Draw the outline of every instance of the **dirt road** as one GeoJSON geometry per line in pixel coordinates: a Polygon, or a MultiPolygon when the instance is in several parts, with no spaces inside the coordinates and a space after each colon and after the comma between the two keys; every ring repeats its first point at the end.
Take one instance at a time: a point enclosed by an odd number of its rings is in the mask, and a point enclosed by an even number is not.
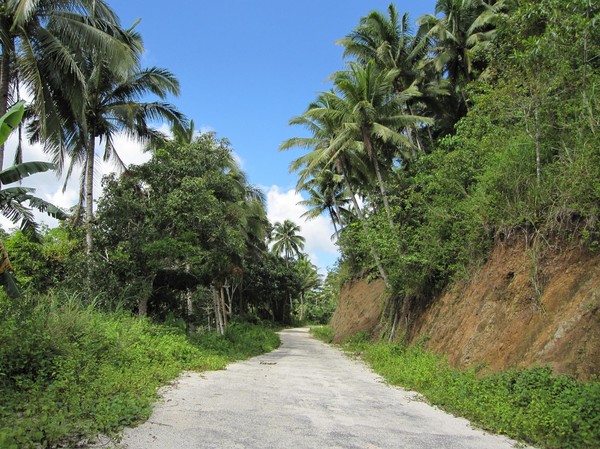
{"type": "Polygon", "coordinates": [[[282,346],[274,352],[229,366],[223,371],[184,375],[174,386],[167,388],[150,419],[139,427],[126,430],[120,446],[127,449],[237,448],[241,449],[276,448],[346,448],[367,449],[371,448],[434,449],[510,449],[516,447],[512,441],[471,428],[467,421],[453,417],[427,405],[416,398],[416,394],[387,386],[361,363],[349,359],[338,350],[313,339],[306,329],[293,329],[281,332],[282,346]]]}

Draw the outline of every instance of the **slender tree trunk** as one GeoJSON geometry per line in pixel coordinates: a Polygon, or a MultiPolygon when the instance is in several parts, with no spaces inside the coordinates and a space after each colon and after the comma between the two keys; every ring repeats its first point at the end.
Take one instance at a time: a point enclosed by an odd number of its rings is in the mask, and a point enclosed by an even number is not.
{"type": "MultiPolygon", "coordinates": [[[[11,51],[3,46],[2,49],[2,54],[0,57],[0,118],[8,111],[8,98],[10,79],[10,69],[11,51]]],[[[0,171],[2,171],[3,167],[5,147],[4,144],[0,148],[0,171]]],[[[3,29],[7,30],[8,25],[3,20],[1,24],[3,29]]]]}
{"type": "MultiPolygon", "coordinates": [[[[587,29],[585,30],[583,41],[583,80],[582,86],[583,108],[583,115],[589,114],[589,118],[590,128],[593,134],[595,134],[595,125],[593,109],[588,97],[588,91],[587,93],[588,86],[587,77],[588,79],[589,52],[588,45],[589,35],[587,29]]],[[[589,8],[589,4],[586,13],[586,19],[589,20],[590,12],[589,8]]]]}
{"type": "MultiPolygon", "coordinates": [[[[86,217],[85,221],[86,241],[86,253],[89,257],[93,250],[93,237],[92,233],[93,221],[93,198],[94,176],[95,148],[95,140],[93,132],[90,132],[86,160],[85,178],[86,180],[86,189],[85,193],[86,197],[86,217]]],[[[92,130],[93,128],[93,124],[91,124],[92,130]]]]}
{"type": "MultiPolygon", "coordinates": [[[[346,174],[344,174],[344,179],[345,181],[355,207],[359,221],[360,222],[366,237],[370,240],[370,236],[371,234],[363,215],[351,185],[346,174]]],[[[389,282],[387,274],[382,264],[377,251],[373,245],[374,244],[369,245],[373,257],[377,266],[379,272],[386,285],[389,286],[389,282]]]]}
{"type": "Polygon", "coordinates": [[[186,288],[185,292],[186,308],[186,328],[187,332],[190,332],[194,330],[194,327],[192,323],[193,308],[192,293],[192,292],[190,288],[186,288]]]}
{"type": "Polygon", "coordinates": [[[336,215],[338,220],[338,223],[340,227],[340,232],[344,225],[344,223],[340,207],[334,195],[333,198],[333,202],[335,210],[336,215]]]}
{"type": "Polygon", "coordinates": [[[222,312],[223,322],[223,331],[226,329],[228,320],[227,313],[224,289],[225,288],[221,287],[220,292],[220,304],[222,312]]]}
{"type": "Polygon", "coordinates": [[[378,183],[379,188],[383,199],[384,205],[390,224],[393,229],[394,223],[391,211],[388,200],[387,194],[381,173],[378,160],[376,155],[370,138],[363,132],[363,141],[366,148],[368,154],[373,163],[378,183]]]}
{"type": "Polygon", "coordinates": [[[300,321],[302,322],[304,318],[304,291],[301,291],[300,294],[300,321]]]}
{"type": "Polygon", "coordinates": [[[211,286],[211,290],[213,301],[213,307],[215,318],[215,324],[217,332],[221,335],[225,334],[224,333],[224,329],[223,320],[222,316],[220,303],[219,292],[215,286],[211,286]]]}
{"type": "Polygon", "coordinates": [[[399,308],[397,304],[396,303],[395,308],[394,317],[391,331],[388,340],[390,344],[394,339],[397,327],[399,315],[399,308]]]}
{"type": "Polygon", "coordinates": [[[335,220],[333,212],[329,206],[328,209],[330,216],[334,229],[335,236],[337,242],[339,239],[339,233],[338,229],[336,225],[336,220],[335,220]]]}
{"type": "MultiPolygon", "coordinates": [[[[417,128],[415,127],[414,131],[415,135],[415,139],[417,146],[419,149],[423,154],[427,154],[427,153],[423,144],[417,128]]],[[[414,115],[412,107],[408,104],[408,108],[410,115],[414,115]]],[[[411,126],[407,127],[407,135],[410,129],[411,134],[413,130],[411,126]]]]}

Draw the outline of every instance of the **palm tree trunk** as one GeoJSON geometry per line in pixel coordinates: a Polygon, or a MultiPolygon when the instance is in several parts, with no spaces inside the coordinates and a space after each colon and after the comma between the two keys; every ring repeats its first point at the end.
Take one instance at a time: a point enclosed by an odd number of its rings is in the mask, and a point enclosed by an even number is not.
{"type": "MultiPolygon", "coordinates": [[[[0,57],[0,118],[8,111],[8,99],[10,76],[10,69],[11,51],[3,46],[2,47],[2,54],[0,57]]],[[[4,152],[5,148],[4,144],[0,146],[0,171],[3,170],[4,152]]],[[[4,30],[6,25],[3,20],[1,25],[4,30]]]]}
{"type": "MultiPolygon", "coordinates": [[[[370,241],[370,231],[365,220],[355,194],[346,174],[346,170],[344,170],[344,179],[350,194],[356,210],[357,215],[363,229],[365,235],[370,241]]],[[[379,272],[386,285],[389,286],[389,282],[387,274],[382,264],[377,251],[373,244],[370,244],[369,247],[376,264],[379,272]]]]}
{"type": "Polygon", "coordinates": [[[383,199],[384,205],[391,227],[394,228],[394,223],[391,211],[389,204],[386,190],[383,181],[380,171],[379,164],[375,158],[374,165],[376,174],[381,194],[383,199]]]}
{"type": "Polygon", "coordinates": [[[368,154],[373,163],[378,183],[379,188],[383,199],[384,205],[390,224],[393,229],[394,223],[392,215],[387,196],[387,193],[383,181],[377,157],[374,151],[372,143],[370,138],[363,131],[363,141],[366,148],[368,154]]]}
{"type": "Polygon", "coordinates": [[[343,219],[340,207],[336,199],[335,194],[333,196],[333,202],[335,210],[336,215],[338,220],[338,223],[340,227],[340,230],[343,229],[344,225],[343,219]]]}
{"type": "Polygon", "coordinates": [[[85,221],[86,241],[86,254],[90,256],[93,249],[93,237],[92,233],[93,217],[93,194],[95,151],[95,140],[93,132],[90,132],[87,155],[86,158],[86,170],[85,174],[86,178],[86,217],[85,221]]]}
{"type": "MultiPolygon", "coordinates": [[[[419,149],[423,154],[427,154],[418,130],[416,126],[415,125],[414,131],[415,135],[415,139],[417,146],[419,149]]],[[[414,116],[414,112],[413,111],[412,106],[408,105],[409,114],[414,116]]],[[[411,139],[411,133],[412,135],[413,128],[409,126],[408,128],[407,126],[407,132],[408,134],[410,129],[409,139],[410,137],[411,139]]]]}
{"type": "Polygon", "coordinates": [[[336,237],[336,241],[340,240],[339,239],[339,233],[338,229],[336,225],[336,222],[333,211],[332,210],[329,206],[328,208],[329,214],[330,214],[330,218],[332,222],[334,228],[334,232],[336,237]]]}

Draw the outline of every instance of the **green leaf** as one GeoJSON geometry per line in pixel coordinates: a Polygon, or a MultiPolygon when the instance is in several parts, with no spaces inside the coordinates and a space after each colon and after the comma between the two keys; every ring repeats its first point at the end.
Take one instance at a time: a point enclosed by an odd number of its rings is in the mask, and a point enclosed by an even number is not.
{"type": "Polygon", "coordinates": [[[8,184],[19,181],[30,175],[55,169],[55,164],[39,161],[32,161],[14,165],[0,172],[0,184],[8,184]]]}
{"type": "Polygon", "coordinates": [[[24,102],[20,101],[14,105],[9,109],[5,115],[0,118],[0,145],[3,145],[6,141],[11,132],[19,125],[22,119],[24,112],[24,102]]]}
{"type": "Polygon", "coordinates": [[[3,272],[5,273],[0,274],[0,284],[4,286],[4,289],[7,295],[12,298],[17,298],[21,296],[21,294],[16,284],[16,280],[12,274],[8,272],[3,272]]]}

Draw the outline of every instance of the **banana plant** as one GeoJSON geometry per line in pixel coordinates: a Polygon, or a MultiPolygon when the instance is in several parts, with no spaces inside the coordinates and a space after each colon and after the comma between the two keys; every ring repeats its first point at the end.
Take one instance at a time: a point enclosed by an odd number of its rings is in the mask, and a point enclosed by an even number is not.
{"type": "MultiPolygon", "coordinates": [[[[0,172],[0,213],[14,223],[21,223],[20,229],[37,237],[38,226],[34,219],[32,207],[57,219],[65,219],[66,215],[61,209],[42,199],[33,195],[35,189],[21,186],[5,187],[5,185],[19,182],[30,175],[54,169],[55,164],[38,161],[16,164],[0,172]],[[24,203],[28,203],[27,207],[24,203]]],[[[18,102],[8,110],[4,116],[0,117],[0,146],[4,145],[10,134],[21,122],[24,112],[24,102],[18,102]]],[[[0,240],[0,284],[4,286],[5,292],[12,298],[20,296],[14,277],[10,272],[11,268],[10,261],[3,245],[0,240]]]]}

